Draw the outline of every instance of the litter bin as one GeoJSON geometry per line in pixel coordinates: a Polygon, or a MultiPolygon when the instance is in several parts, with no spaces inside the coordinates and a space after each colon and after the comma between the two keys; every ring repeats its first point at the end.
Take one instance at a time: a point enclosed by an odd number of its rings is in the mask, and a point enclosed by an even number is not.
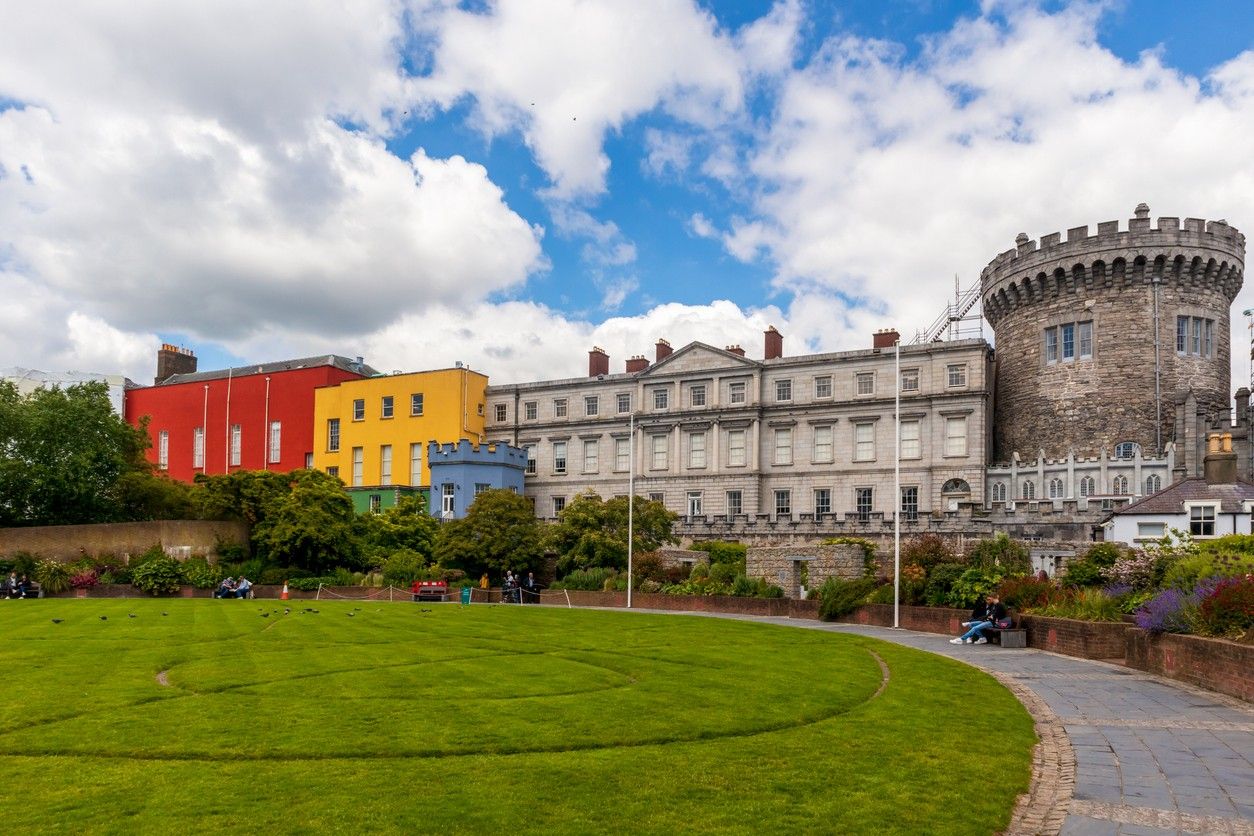
{"type": "Polygon", "coordinates": [[[470,605],[472,598],[472,591],[471,587],[468,586],[462,587],[460,601],[462,605],[470,605]]]}

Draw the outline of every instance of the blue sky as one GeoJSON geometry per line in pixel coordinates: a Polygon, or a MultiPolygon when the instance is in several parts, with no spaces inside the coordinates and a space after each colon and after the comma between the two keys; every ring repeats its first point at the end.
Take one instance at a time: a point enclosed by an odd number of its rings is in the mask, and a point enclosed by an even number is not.
{"type": "Polygon", "coordinates": [[[359,5],[353,15],[331,5],[276,2],[259,14],[241,0],[202,7],[142,0],[121,19],[85,6],[74,14],[7,7],[0,15],[0,292],[18,301],[0,314],[0,365],[126,373],[146,380],[161,340],[192,346],[205,368],[320,353],[361,354],[380,369],[428,369],[463,360],[500,382],[581,374],[591,345],[606,346],[613,370],[660,339],[742,345],[759,357],[764,326],[780,327],[787,353],[863,347],[874,328],[894,326],[909,336],[935,318],[957,279],[965,285],[1022,230],[1035,235],[1128,216],[1142,200],[1158,215],[1225,217],[1239,228],[1253,227],[1254,23],[1245,3],[828,0],[760,2],[509,0],[457,4],[434,0],[359,5]]]}

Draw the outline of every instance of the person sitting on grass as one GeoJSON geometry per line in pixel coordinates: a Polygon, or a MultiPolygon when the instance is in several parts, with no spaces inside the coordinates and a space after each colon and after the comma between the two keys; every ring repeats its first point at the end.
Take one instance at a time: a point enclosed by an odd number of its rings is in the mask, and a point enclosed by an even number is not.
{"type": "Polygon", "coordinates": [[[1006,608],[1001,604],[997,593],[992,593],[988,597],[984,619],[971,624],[969,630],[961,636],[950,640],[950,644],[984,644],[989,643],[985,633],[992,628],[1008,622],[1006,608]]]}

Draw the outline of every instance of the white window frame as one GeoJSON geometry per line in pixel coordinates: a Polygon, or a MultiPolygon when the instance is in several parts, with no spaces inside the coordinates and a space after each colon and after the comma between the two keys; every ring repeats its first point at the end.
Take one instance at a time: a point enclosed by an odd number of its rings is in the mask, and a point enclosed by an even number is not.
{"type": "Polygon", "coordinates": [[[280,421],[271,421],[269,428],[268,462],[274,464],[281,462],[281,447],[282,429],[280,421]]]}
{"type": "Polygon", "coordinates": [[[965,388],[967,385],[967,363],[947,364],[947,388],[953,389],[960,388],[965,388]]]}
{"type": "Polygon", "coordinates": [[[583,473],[588,474],[595,474],[599,472],[599,441],[596,439],[583,439],[583,473]]]}
{"type": "Polygon", "coordinates": [[[778,466],[793,465],[792,428],[776,428],[774,432],[773,458],[772,463],[778,466]]]}
{"type": "Polygon", "coordinates": [[[816,518],[820,515],[832,513],[832,490],[829,488],[815,488],[813,492],[814,498],[814,511],[816,518]]]}
{"type": "Polygon", "coordinates": [[[740,490],[730,490],[725,493],[726,512],[729,517],[743,514],[743,492],[740,490]]]}
{"type": "Polygon", "coordinates": [[[743,429],[733,429],[728,431],[728,467],[742,467],[747,465],[747,431],[743,429]]]}
{"type": "Polygon", "coordinates": [[[538,404],[534,400],[529,402],[524,402],[524,420],[532,421],[537,420],[538,414],[538,404]]]}
{"type": "Polygon", "coordinates": [[[665,410],[669,408],[669,390],[664,388],[656,388],[652,390],[653,398],[653,406],[654,410],[665,410]]]}
{"type": "Polygon", "coordinates": [[[340,433],[340,418],[331,418],[327,420],[327,452],[339,452],[341,440],[340,433]]]}
{"type": "Polygon", "coordinates": [[[230,463],[231,466],[238,466],[241,464],[242,448],[242,425],[238,424],[233,424],[230,429],[230,443],[229,447],[230,463]]]}
{"type": "Polygon", "coordinates": [[[922,457],[921,421],[917,419],[903,420],[900,425],[901,429],[901,440],[900,444],[901,458],[905,460],[916,460],[922,457]]]}
{"type": "Polygon", "coordinates": [[[793,399],[792,381],[790,377],[785,379],[780,379],[775,381],[775,402],[791,402],[793,399]]]}
{"type": "Polygon", "coordinates": [[[688,467],[691,469],[703,469],[707,466],[706,447],[707,434],[703,431],[697,431],[688,433],[689,458],[688,467]]]}
{"type": "Polygon", "coordinates": [[[362,486],[364,477],[364,447],[353,447],[351,451],[352,470],[351,479],[352,486],[362,486]]]}
{"type": "Polygon", "coordinates": [[[380,413],[381,419],[392,419],[395,415],[394,400],[394,395],[381,396],[380,413]]]}
{"type": "Polygon", "coordinates": [[[352,419],[354,421],[361,421],[365,420],[365,398],[353,399],[352,410],[353,408],[352,419]]]}
{"type": "Polygon", "coordinates": [[[690,406],[695,407],[704,407],[707,405],[706,388],[703,384],[692,385],[689,392],[690,400],[690,406]]]}
{"type": "Polygon", "coordinates": [[[417,486],[421,484],[422,443],[410,443],[410,486],[417,486]]]}
{"type": "Polygon", "coordinates": [[[833,396],[833,383],[831,374],[814,377],[814,384],[815,398],[820,400],[831,399],[833,396]]]}
{"type": "Polygon", "coordinates": [[[499,423],[507,421],[508,417],[508,409],[507,404],[496,404],[494,407],[495,420],[499,423]]]}
{"type": "Polygon", "coordinates": [[[702,491],[687,491],[687,516],[692,517],[700,517],[704,516],[703,507],[703,495],[702,491]]]}
{"type": "Polygon", "coordinates": [[[556,441],[552,443],[553,455],[553,473],[559,475],[567,473],[568,462],[567,460],[568,450],[566,441],[556,441]]]}
{"type": "Polygon", "coordinates": [[[791,517],[792,513],[791,493],[791,489],[774,489],[774,512],[776,517],[791,517]]]}
{"type": "Polygon", "coordinates": [[[563,398],[553,400],[553,410],[555,418],[563,418],[568,416],[568,400],[563,398]]]}
{"type": "Polygon", "coordinates": [[[869,486],[854,487],[854,505],[857,518],[864,521],[869,519],[874,510],[874,488],[869,486]]]}
{"type": "Polygon", "coordinates": [[[747,403],[747,383],[744,381],[733,381],[729,383],[729,404],[743,404],[747,403]]]}
{"type": "Polygon", "coordinates": [[[169,432],[166,430],[160,430],[158,434],[158,467],[162,470],[168,470],[169,466],[169,432]]]}
{"type": "Polygon", "coordinates": [[[536,445],[533,444],[523,445],[527,455],[527,461],[525,471],[525,475],[535,475],[537,472],[537,456],[536,445]]]}
{"type": "Polygon", "coordinates": [[[950,416],[945,418],[945,457],[966,457],[968,453],[968,432],[966,416],[950,416]]]}
{"type": "Polygon", "coordinates": [[[388,444],[380,446],[380,477],[379,484],[383,486],[390,486],[392,483],[392,466],[393,450],[392,445],[388,444]]]}
{"type": "Polygon", "coordinates": [[[1217,536],[1217,524],[1219,513],[1217,504],[1210,502],[1186,502],[1182,504],[1188,520],[1188,528],[1191,538],[1212,538],[1217,536]],[[1209,531],[1205,530],[1209,526],[1209,531]]]}
{"type": "Polygon", "coordinates": [[[205,465],[205,432],[203,427],[196,427],[193,431],[193,469],[204,469],[205,465]]]}
{"type": "Polygon", "coordinates": [[[919,391],[919,386],[920,374],[918,369],[906,369],[901,371],[901,379],[900,384],[902,392],[915,392],[919,391]],[[913,385],[906,385],[909,381],[913,385]]]}
{"type": "Polygon", "coordinates": [[[596,417],[599,413],[599,396],[594,395],[584,397],[585,405],[585,417],[596,417]]]}
{"type": "Polygon", "coordinates": [[[619,414],[629,413],[631,410],[631,396],[627,393],[621,393],[617,395],[617,410],[619,414]]]}
{"type": "Polygon", "coordinates": [[[857,372],[855,375],[855,396],[860,397],[865,397],[874,396],[875,392],[875,372],[857,372]]]}
{"type": "Polygon", "coordinates": [[[870,462],[875,461],[875,422],[871,421],[854,423],[854,439],[853,462],[870,462]]]}
{"type": "Polygon", "coordinates": [[[630,454],[631,438],[615,438],[615,472],[624,472],[630,469],[630,454]]]}
{"type": "Polygon", "coordinates": [[[909,485],[901,487],[901,494],[899,498],[899,511],[905,520],[911,522],[917,521],[919,517],[919,490],[918,486],[909,485]]]}
{"type": "Polygon", "coordinates": [[[410,413],[411,417],[419,417],[424,415],[424,393],[411,393],[411,409],[410,413]]]}
{"type": "Polygon", "coordinates": [[[650,440],[650,470],[665,470],[669,469],[669,434],[656,434],[649,436],[650,440]]]}
{"type": "Polygon", "coordinates": [[[813,426],[813,448],[812,459],[813,463],[832,463],[834,459],[834,429],[832,425],[825,424],[813,426]]]}

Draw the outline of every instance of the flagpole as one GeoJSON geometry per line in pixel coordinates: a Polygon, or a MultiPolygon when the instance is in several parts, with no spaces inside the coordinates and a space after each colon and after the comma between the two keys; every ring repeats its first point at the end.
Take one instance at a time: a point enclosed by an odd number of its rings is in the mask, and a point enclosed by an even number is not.
{"type": "Polygon", "coordinates": [[[895,468],[895,493],[896,509],[894,515],[894,594],[893,627],[899,628],[900,588],[900,531],[901,499],[901,477],[900,470],[901,460],[900,443],[901,439],[900,394],[901,387],[900,356],[900,336],[895,344],[895,468]]]}
{"type": "Polygon", "coordinates": [[[627,588],[627,608],[632,608],[632,593],[633,581],[632,577],[633,559],[634,511],[634,486],[635,452],[634,410],[629,417],[629,508],[628,518],[627,569],[628,573],[627,588]]]}

